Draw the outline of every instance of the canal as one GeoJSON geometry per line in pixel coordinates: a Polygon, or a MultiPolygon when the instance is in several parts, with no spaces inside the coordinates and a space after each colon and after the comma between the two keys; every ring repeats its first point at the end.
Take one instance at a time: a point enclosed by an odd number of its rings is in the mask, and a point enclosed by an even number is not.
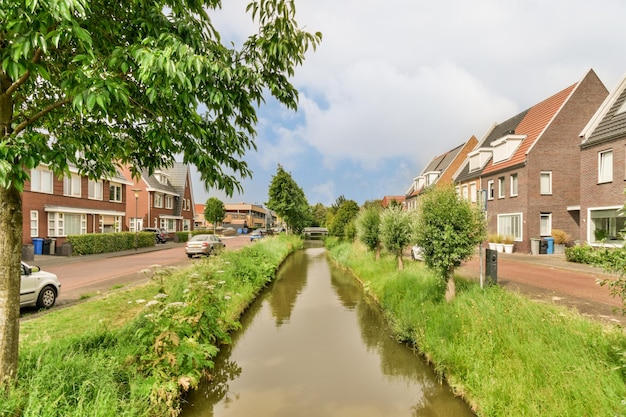
{"type": "Polygon", "coordinates": [[[430,367],[410,348],[394,340],[377,306],[365,296],[362,289],[350,274],[335,267],[328,262],[324,248],[319,243],[311,242],[306,249],[291,255],[280,269],[277,279],[254,303],[242,318],[242,328],[233,334],[233,344],[223,349],[216,359],[211,380],[187,397],[182,417],[230,416],[281,417],[327,417],[452,416],[457,417],[474,416],[465,403],[453,395],[447,385],[441,383],[430,367]]]}

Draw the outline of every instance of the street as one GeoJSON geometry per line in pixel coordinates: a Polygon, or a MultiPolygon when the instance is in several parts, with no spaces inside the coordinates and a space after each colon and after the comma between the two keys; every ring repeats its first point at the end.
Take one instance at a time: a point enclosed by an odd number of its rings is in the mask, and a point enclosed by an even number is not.
{"type": "MultiPolygon", "coordinates": [[[[155,265],[166,266],[185,266],[197,261],[202,258],[187,259],[184,248],[184,243],[169,242],[154,247],[159,250],[141,251],[137,253],[127,251],[122,254],[89,255],[77,257],[66,257],[46,256],[40,257],[30,264],[39,266],[44,270],[57,274],[62,285],[60,295],[57,301],[57,306],[62,306],[75,302],[83,297],[92,296],[115,288],[143,282],[149,279],[149,275],[141,272],[155,265]]],[[[233,250],[251,243],[247,235],[222,238],[227,250],[233,250]]]]}

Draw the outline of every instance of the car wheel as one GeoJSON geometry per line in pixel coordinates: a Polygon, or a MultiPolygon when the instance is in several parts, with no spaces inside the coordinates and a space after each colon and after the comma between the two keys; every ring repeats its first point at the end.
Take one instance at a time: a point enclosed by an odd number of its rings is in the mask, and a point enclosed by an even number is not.
{"type": "Polygon", "coordinates": [[[188,254],[187,253],[187,257],[191,259],[193,256],[194,255],[188,254]]]}
{"type": "Polygon", "coordinates": [[[52,286],[45,286],[41,291],[38,297],[37,304],[36,304],[38,308],[48,309],[54,306],[56,300],[56,296],[57,296],[56,292],[52,286]]]}

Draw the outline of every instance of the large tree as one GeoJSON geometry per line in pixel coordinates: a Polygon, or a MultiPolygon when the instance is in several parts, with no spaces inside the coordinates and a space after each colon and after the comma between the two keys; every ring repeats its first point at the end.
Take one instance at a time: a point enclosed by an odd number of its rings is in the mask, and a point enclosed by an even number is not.
{"type": "Polygon", "coordinates": [[[214,228],[214,233],[218,222],[222,222],[224,219],[226,214],[226,210],[224,204],[221,200],[216,197],[210,197],[205,204],[204,214],[204,218],[212,223],[214,228]]]}
{"type": "Polygon", "coordinates": [[[454,269],[461,262],[467,260],[474,254],[479,243],[484,240],[486,232],[486,226],[483,213],[469,202],[459,196],[453,186],[431,188],[420,197],[420,207],[416,229],[416,243],[422,248],[425,263],[429,268],[433,269],[446,284],[446,301],[454,300],[455,294],[454,269]]]}
{"type": "Polygon", "coordinates": [[[247,9],[259,29],[238,46],[222,43],[219,32],[212,25],[210,14],[221,6],[220,0],[105,1],[101,0],[0,0],[0,382],[15,380],[18,356],[20,264],[22,237],[22,212],[21,193],[32,169],[44,163],[59,177],[68,171],[68,164],[75,164],[81,174],[96,179],[113,175],[117,165],[129,165],[133,174],[173,164],[175,155],[182,155],[183,162],[195,165],[207,187],[217,187],[231,194],[251,172],[242,158],[245,152],[254,147],[256,116],[255,106],[264,101],[263,94],[268,92],[291,110],[297,107],[297,91],[288,79],[303,62],[307,49],[320,43],[321,35],[304,32],[296,25],[294,0],[251,0],[247,9]]]}
{"type": "Polygon", "coordinates": [[[311,223],[311,216],[310,209],[305,194],[298,184],[294,181],[290,173],[286,172],[279,163],[276,174],[272,178],[268,194],[270,199],[267,203],[267,207],[276,212],[286,223],[289,229],[294,233],[298,233],[305,227],[311,223]]]}
{"type": "Polygon", "coordinates": [[[337,205],[332,221],[328,226],[330,234],[341,238],[344,237],[346,227],[351,221],[355,219],[359,212],[359,205],[353,200],[348,200],[341,196],[341,201],[337,200],[338,207],[337,205]]]}

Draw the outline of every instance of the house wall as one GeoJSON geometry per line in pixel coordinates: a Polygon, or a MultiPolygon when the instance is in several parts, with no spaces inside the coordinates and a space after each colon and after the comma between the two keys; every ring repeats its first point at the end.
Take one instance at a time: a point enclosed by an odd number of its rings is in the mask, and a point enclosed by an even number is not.
{"type": "Polygon", "coordinates": [[[579,134],[600,106],[609,93],[594,73],[584,79],[531,150],[527,158],[528,178],[528,217],[527,222],[529,235],[526,239],[539,236],[539,222],[541,213],[552,213],[552,229],[561,229],[570,235],[572,241],[578,238],[581,226],[579,209],[567,211],[567,207],[580,206],[581,186],[580,180],[581,158],[579,134]],[[552,171],[552,195],[540,195],[540,171],[552,171]]]}
{"type": "Polygon", "coordinates": [[[612,141],[594,145],[581,150],[581,168],[580,172],[581,192],[580,202],[581,224],[580,231],[576,236],[582,242],[588,242],[589,238],[587,234],[588,226],[588,208],[624,206],[626,198],[624,194],[626,183],[626,135],[612,141]],[[598,184],[598,153],[609,149],[613,149],[613,182],[598,184]]]}
{"type": "MultiPolygon", "coordinates": [[[[53,183],[53,194],[30,191],[31,187],[30,181],[26,181],[22,197],[23,219],[23,244],[28,244],[32,243],[31,231],[31,211],[34,210],[38,211],[38,221],[39,237],[44,238],[48,238],[48,214],[45,210],[45,206],[61,206],[82,209],[125,212],[126,191],[126,187],[122,186],[122,202],[112,202],[108,200],[109,192],[109,181],[103,181],[103,200],[96,200],[88,199],[88,178],[84,176],[81,180],[81,197],[74,197],[64,196],[63,178],[54,178],[53,183]]],[[[87,233],[99,233],[99,226],[100,216],[96,214],[87,214],[87,233]]],[[[55,237],[57,248],[65,242],[66,238],[62,237],[55,237]]]]}
{"type": "Polygon", "coordinates": [[[528,237],[528,208],[527,199],[528,181],[525,167],[516,168],[495,173],[485,176],[481,179],[483,188],[486,188],[489,181],[494,181],[494,199],[487,201],[487,211],[488,233],[498,233],[498,214],[522,213],[522,240],[514,242],[515,246],[514,251],[524,253],[529,252],[531,246],[527,243],[528,237]],[[518,193],[516,197],[511,195],[511,175],[517,175],[518,181],[518,193]],[[500,177],[504,177],[504,197],[500,199],[499,194],[498,181],[500,177]]]}

